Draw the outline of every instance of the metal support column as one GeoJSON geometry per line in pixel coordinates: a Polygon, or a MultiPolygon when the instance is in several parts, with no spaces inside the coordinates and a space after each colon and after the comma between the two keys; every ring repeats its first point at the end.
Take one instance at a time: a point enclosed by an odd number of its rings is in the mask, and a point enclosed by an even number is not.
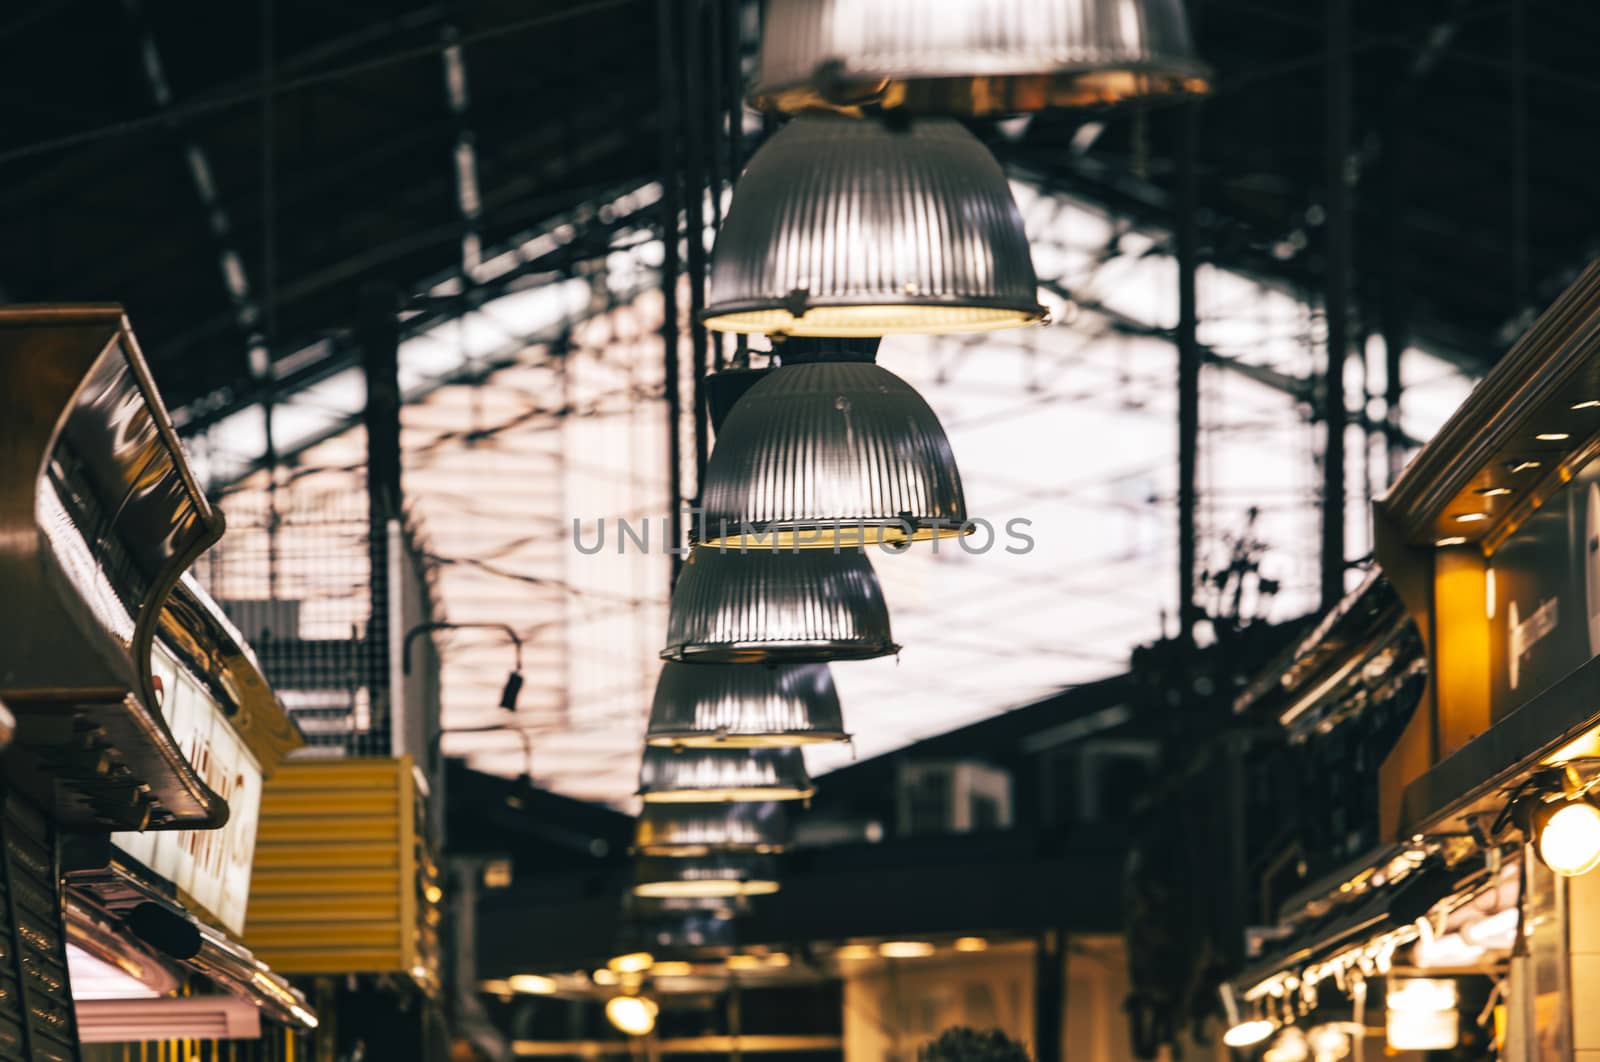
{"type": "Polygon", "coordinates": [[[679,335],[677,287],[679,268],[679,208],[678,121],[676,103],[675,0],[657,0],[657,12],[659,101],[658,105],[659,164],[662,187],[659,228],[663,246],[661,282],[663,320],[661,326],[664,351],[664,388],[668,425],[669,530],[671,537],[671,585],[675,585],[683,560],[675,553],[684,544],[681,434],[682,406],[680,388],[679,335]]]}
{"type": "Polygon", "coordinates": [[[682,8],[683,97],[684,181],[687,239],[687,270],[690,302],[689,325],[692,354],[692,416],[695,453],[695,491],[698,498],[709,452],[709,431],[705,385],[708,368],[708,336],[700,315],[705,306],[707,261],[704,244],[707,177],[706,132],[711,109],[706,106],[706,93],[701,89],[705,71],[705,6],[703,0],[678,0],[682,8]]]}
{"type": "Polygon", "coordinates": [[[1198,318],[1196,280],[1199,255],[1196,213],[1197,200],[1196,155],[1198,141],[1199,103],[1189,103],[1183,108],[1178,159],[1176,238],[1179,313],[1176,338],[1178,351],[1178,634],[1180,646],[1192,647],[1195,618],[1197,507],[1197,462],[1199,439],[1199,376],[1202,357],[1197,337],[1198,318]]]}
{"type": "Polygon", "coordinates": [[[402,508],[400,392],[398,372],[399,322],[399,294],[393,286],[376,281],[362,286],[356,326],[356,339],[360,350],[367,394],[363,417],[367,443],[369,582],[371,610],[367,633],[369,674],[363,676],[376,704],[380,691],[388,690],[389,542],[389,521],[401,519],[402,508]]]}
{"type": "Polygon", "coordinates": [[[1326,433],[1324,457],[1323,510],[1320,589],[1322,608],[1330,608],[1343,597],[1345,564],[1345,431],[1347,418],[1343,376],[1348,347],[1348,313],[1352,210],[1348,176],[1351,114],[1350,61],[1351,0],[1328,0],[1326,46],[1326,192],[1325,305],[1327,348],[1323,411],[1326,433]]]}
{"type": "Polygon", "coordinates": [[[1063,1062],[1062,1042],[1064,1029],[1063,1006],[1065,1000],[1067,951],[1064,934],[1058,930],[1046,930],[1037,937],[1035,961],[1034,1038],[1034,1062],[1063,1062]]]}

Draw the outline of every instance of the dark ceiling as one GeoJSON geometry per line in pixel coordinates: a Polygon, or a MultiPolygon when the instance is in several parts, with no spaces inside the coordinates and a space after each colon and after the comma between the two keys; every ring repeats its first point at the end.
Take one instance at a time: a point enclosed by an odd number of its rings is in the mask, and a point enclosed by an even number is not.
{"type": "MultiPolygon", "coordinates": [[[[652,0],[273,0],[250,6],[185,0],[24,0],[0,14],[0,83],[7,105],[0,159],[0,296],[9,301],[116,300],[126,305],[171,405],[218,410],[250,399],[250,337],[269,330],[276,357],[351,328],[361,283],[379,278],[413,291],[452,272],[463,237],[452,159],[462,129],[477,150],[485,254],[548,218],[655,174],[656,6],[652,0]],[[459,118],[449,107],[441,51],[450,38],[462,41],[471,105],[459,118]],[[243,267],[248,297],[230,292],[221,262],[230,249],[243,267]],[[263,25],[270,22],[274,93],[263,107],[263,25]],[[212,201],[194,178],[193,150],[209,165],[212,201]],[[153,59],[171,95],[158,99],[153,59]]],[[[1600,215],[1590,176],[1597,154],[1591,114],[1600,91],[1600,10],[1562,0],[1475,2],[1354,0],[1352,145],[1358,319],[1375,330],[1386,312],[1419,339],[1479,367],[1503,350],[1525,310],[1542,306],[1593,252],[1600,215]]],[[[1200,115],[1198,159],[1201,245],[1214,260],[1319,288],[1325,177],[1325,3],[1263,0],[1190,0],[1200,52],[1217,68],[1218,90],[1200,115]]],[[[1078,114],[1042,115],[1024,131],[981,130],[1010,165],[1143,219],[1170,225],[1178,110],[1111,114],[1091,144],[1078,114]]],[[[600,246],[580,239],[564,252],[580,256],[600,246]]]]}

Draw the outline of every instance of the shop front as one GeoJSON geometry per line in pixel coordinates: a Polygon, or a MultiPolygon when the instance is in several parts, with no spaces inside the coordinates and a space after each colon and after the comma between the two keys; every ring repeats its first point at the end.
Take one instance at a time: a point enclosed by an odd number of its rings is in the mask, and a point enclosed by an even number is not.
{"type": "Polygon", "coordinates": [[[1407,469],[1374,513],[1379,571],[1240,700],[1239,711],[1273,717],[1306,766],[1306,787],[1326,786],[1322,833],[1300,829],[1299,850],[1272,862],[1273,875],[1257,881],[1266,924],[1252,931],[1256,963],[1222,987],[1231,1044],[1287,1062],[1360,1056],[1363,1039],[1381,1037],[1391,1053],[1450,1049],[1470,1057],[1555,1060],[1600,1047],[1600,1011],[1582,1002],[1600,981],[1600,874],[1600,813],[1593,790],[1600,777],[1600,267],[1592,267],[1545,313],[1407,469]],[[1294,866],[1319,868],[1287,889],[1294,866]]]}

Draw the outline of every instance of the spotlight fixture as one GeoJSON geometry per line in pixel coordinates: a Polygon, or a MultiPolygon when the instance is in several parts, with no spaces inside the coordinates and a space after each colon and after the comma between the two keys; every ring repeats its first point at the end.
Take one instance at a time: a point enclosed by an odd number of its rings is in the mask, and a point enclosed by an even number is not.
{"type": "Polygon", "coordinates": [[[719,852],[774,854],[782,851],[788,843],[787,817],[781,804],[776,802],[711,804],[647,804],[640,813],[635,834],[635,851],[642,855],[681,858],[703,857],[719,852]]]}
{"type": "Polygon", "coordinates": [[[616,1029],[629,1036],[642,1037],[653,1031],[659,1011],[659,1005],[650,997],[627,995],[618,995],[608,1000],[605,1006],[606,1017],[616,1029]]]}
{"type": "Polygon", "coordinates": [[[852,110],[868,107],[973,116],[1019,114],[1048,108],[1088,107],[1163,97],[1205,95],[1210,89],[1210,71],[1195,57],[1182,0],[1038,0],[1026,4],[997,0],[943,0],[935,13],[917,0],[769,0],[765,15],[758,81],[751,100],[758,109],[794,114],[822,107],[852,110]]]}
{"type": "Polygon", "coordinates": [[[865,659],[894,654],[898,648],[891,638],[889,614],[876,573],[866,555],[855,549],[839,552],[808,550],[792,556],[774,557],[771,552],[702,547],[692,550],[672,594],[665,659],[688,663],[792,663],[865,659]]]}
{"type": "Polygon", "coordinates": [[[803,664],[774,667],[742,665],[688,665],[668,662],[660,672],[646,736],[648,745],[674,747],[753,748],[796,746],[846,740],[839,702],[827,664],[803,664]]]}
{"type": "Polygon", "coordinates": [[[1223,1036],[1223,1041],[1226,1046],[1233,1048],[1245,1048],[1259,1044],[1276,1032],[1278,1027],[1276,1023],[1267,1019],[1250,1019],[1234,1024],[1227,1029],[1223,1036]]]}
{"type": "Polygon", "coordinates": [[[959,472],[946,434],[931,408],[905,381],[873,363],[818,362],[783,366],[751,389],[731,411],[707,465],[697,537],[702,546],[752,550],[849,549],[872,544],[902,545],[908,542],[955,536],[970,532],[959,472]]]}
{"type": "Polygon", "coordinates": [[[977,138],[955,120],[931,119],[899,124],[808,114],[791,121],[756,152],[738,184],[714,248],[705,325],[712,330],[751,334],[847,337],[978,332],[1022,326],[1044,319],[1023,222],[1002,169],[977,138]]]}
{"type": "Polygon", "coordinates": [[[1600,808],[1583,796],[1553,803],[1535,799],[1526,814],[1528,836],[1534,839],[1537,853],[1549,869],[1560,876],[1573,877],[1585,874],[1600,864],[1600,808]]]}
{"type": "Polygon", "coordinates": [[[725,749],[710,748],[672,749],[646,747],[642,761],[639,794],[646,803],[710,803],[808,799],[815,791],[799,748],[725,749]]]}
{"type": "Polygon", "coordinates": [[[646,898],[685,898],[708,899],[758,896],[776,893],[780,886],[771,857],[747,857],[720,855],[702,860],[644,858],[637,862],[633,895],[646,898]]]}

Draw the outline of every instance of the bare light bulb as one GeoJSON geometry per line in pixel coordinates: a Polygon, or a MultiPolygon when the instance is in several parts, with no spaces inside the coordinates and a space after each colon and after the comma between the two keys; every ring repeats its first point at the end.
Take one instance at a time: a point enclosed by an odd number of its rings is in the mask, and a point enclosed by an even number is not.
{"type": "Polygon", "coordinates": [[[1571,877],[1585,874],[1600,864],[1600,808],[1580,799],[1562,806],[1551,815],[1538,834],[1537,846],[1540,857],[1551,870],[1561,876],[1571,877]]]}

